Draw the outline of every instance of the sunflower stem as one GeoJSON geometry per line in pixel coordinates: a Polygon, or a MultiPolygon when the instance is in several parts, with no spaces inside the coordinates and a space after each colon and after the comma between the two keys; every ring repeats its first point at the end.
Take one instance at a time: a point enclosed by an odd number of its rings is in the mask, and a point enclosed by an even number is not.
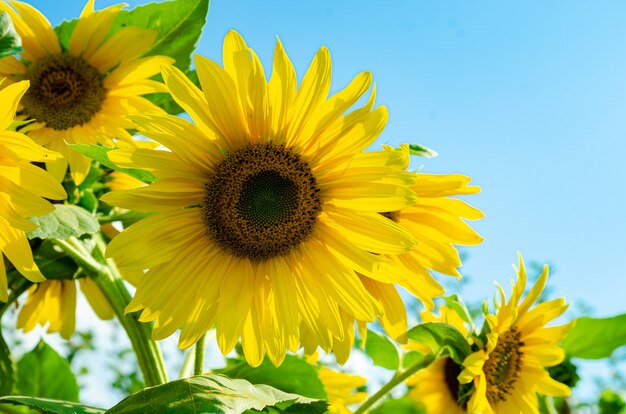
{"type": "Polygon", "coordinates": [[[397,371],[395,375],[378,391],[364,402],[353,414],[360,414],[364,413],[381,398],[388,394],[391,390],[404,381],[409,377],[420,370],[429,366],[438,356],[434,354],[428,354],[422,359],[416,362],[416,363],[405,370],[401,371],[397,371]]]}
{"type": "Polygon", "coordinates": [[[53,239],[53,243],[59,247],[89,274],[93,275],[93,279],[107,298],[114,312],[128,336],[138,361],[139,366],[144,378],[145,386],[159,385],[168,382],[164,363],[160,349],[155,341],[151,339],[151,325],[139,322],[135,314],[125,314],[125,309],[132,297],[124,284],[118,269],[112,260],[104,258],[104,250],[106,246],[97,234],[93,236],[96,244],[92,252],[79,240],[75,238],[64,240],[53,239]]]}
{"type": "Polygon", "coordinates": [[[194,370],[194,375],[199,375],[203,373],[204,361],[205,336],[205,335],[204,335],[196,342],[195,347],[194,370]]]}

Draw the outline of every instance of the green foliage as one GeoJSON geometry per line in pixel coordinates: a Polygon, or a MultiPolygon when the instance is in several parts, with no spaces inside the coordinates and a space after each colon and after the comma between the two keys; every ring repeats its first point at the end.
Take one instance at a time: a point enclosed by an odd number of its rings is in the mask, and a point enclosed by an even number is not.
{"type": "Polygon", "coordinates": [[[116,148],[113,148],[96,145],[78,144],[67,144],[70,148],[98,162],[107,167],[127,174],[146,183],[151,183],[158,180],[156,176],[148,171],[137,169],[131,169],[119,167],[110,161],[106,153],[116,148]]]}
{"type": "Polygon", "coordinates": [[[623,414],[626,410],[626,402],[623,397],[623,396],[612,390],[604,390],[601,394],[598,404],[599,412],[601,414],[623,414]]]}
{"type": "Polygon", "coordinates": [[[168,413],[237,413],[249,410],[263,410],[267,407],[276,407],[280,410],[305,413],[324,412],[327,405],[324,401],[317,400],[283,392],[267,385],[254,385],[242,379],[230,379],[221,375],[205,374],[171,382],[166,384],[149,388],[132,395],[107,411],[107,414],[142,414],[147,412],[155,414],[168,413]]]}
{"type": "Polygon", "coordinates": [[[438,153],[432,149],[422,145],[416,144],[409,144],[409,153],[412,155],[421,156],[429,158],[433,158],[439,155],[438,154],[438,153]]]}
{"type": "Polygon", "coordinates": [[[365,352],[372,360],[375,365],[391,370],[398,370],[400,363],[400,359],[397,347],[393,343],[390,339],[383,335],[374,331],[367,329],[367,339],[365,348],[365,352]]]}
{"type": "Polygon", "coordinates": [[[435,353],[441,353],[440,356],[449,355],[457,364],[461,364],[466,357],[471,353],[470,345],[460,332],[455,328],[449,325],[440,323],[423,323],[409,330],[408,335],[409,339],[425,344],[431,347],[435,353]]]}
{"type": "Polygon", "coordinates": [[[572,388],[577,384],[580,378],[577,372],[577,367],[573,364],[569,358],[564,360],[564,361],[557,365],[552,367],[548,367],[547,369],[551,377],[557,381],[562,383],[572,388]]]}
{"type": "Polygon", "coordinates": [[[52,414],[102,414],[106,411],[102,409],[65,401],[43,398],[37,398],[21,396],[9,396],[0,398],[0,412],[3,412],[1,407],[5,404],[9,404],[28,407],[41,413],[52,414]]]}
{"type": "Polygon", "coordinates": [[[472,330],[476,329],[475,328],[475,324],[471,315],[470,311],[459,295],[453,294],[454,295],[446,296],[442,297],[446,305],[453,310],[460,316],[463,321],[469,324],[472,330]]]}
{"type": "Polygon", "coordinates": [[[34,251],[34,259],[40,270],[46,279],[72,279],[78,268],[77,264],[67,256],[59,251],[55,250],[53,243],[49,240],[44,240],[42,244],[34,251]]]}
{"type": "Polygon", "coordinates": [[[12,358],[11,357],[11,352],[3,336],[0,330],[0,396],[9,395],[12,391],[15,380],[12,358]]]}
{"type": "Polygon", "coordinates": [[[2,12],[0,15],[0,58],[6,57],[22,51],[21,40],[15,29],[13,24],[7,12],[2,12]]]}
{"type": "Polygon", "coordinates": [[[565,338],[563,343],[563,347],[567,355],[574,358],[593,359],[600,359],[610,357],[614,350],[622,346],[626,345],[626,314],[622,314],[617,316],[606,318],[602,318],[582,317],[577,319],[575,325],[565,338]]]}
{"type": "Polygon", "coordinates": [[[161,55],[169,56],[176,60],[175,65],[183,71],[190,66],[191,60],[190,56],[194,49],[206,20],[209,4],[208,0],[187,1],[182,0],[146,4],[129,11],[124,10],[119,13],[112,27],[112,34],[122,28],[131,26],[143,29],[150,29],[158,31],[157,37],[150,49],[146,52],[144,56],[161,55]]]}
{"type": "Polygon", "coordinates": [[[425,414],[425,409],[421,407],[414,401],[408,397],[405,397],[397,399],[391,398],[385,400],[379,405],[369,412],[371,414],[425,414]]]}
{"type": "Polygon", "coordinates": [[[326,399],[326,394],[322,382],[319,380],[316,367],[301,359],[292,355],[287,355],[283,363],[278,367],[274,367],[270,361],[266,359],[259,367],[254,368],[248,365],[246,361],[241,359],[229,360],[228,366],[224,369],[218,371],[219,373],[235,379],[244,379],[253,384],[266,384],[283,391],[300,395],[311,398],[326,399]]]}
{"type": "Polygon", "coordinates": [[[17,363],[17,377],[16,386],[18,393],[25,396],[46,398],[62,400],[74,402],[78,402],[79,388],[75,377],[66,359],[62,357],[52,348],[42,340],[37,344],[33,350],[25,354],[17,363]]]}
{"type": "Polygon", "coordinates": [[[44,216],[30,218],[29,220],[34,223],[39,225],[39,227],[26,235],[31,239],[36,238],[49,239],[47,238],[66,239],[73,236],[78,237],[87,234],[92,234],[99,230],[99,225],[95,217],[83,209],[77,206],[56,204],[54,211],[44,216]]]}

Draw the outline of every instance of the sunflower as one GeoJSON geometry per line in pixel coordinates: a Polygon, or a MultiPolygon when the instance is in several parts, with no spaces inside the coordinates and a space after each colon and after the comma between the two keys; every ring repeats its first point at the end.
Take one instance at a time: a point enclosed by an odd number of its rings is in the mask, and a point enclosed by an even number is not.
{"type": "MultiPolygon", "coordinates": [[[[361,391],[357,391],[365,386],[367,379],[363,377],[342,372],[327,368],[322,366],[318,368],[317,374],[319,379],[322,383],[329,404],[328,411],[331,414],[349,414],[353,412],[346,406],[360,403],[367,399],[367,392],[361,391]]],[[[316,352],[306,357],[306,361],[312,365],[317,366],[319,354],[316,352]]]]}
{"type": "MultiPolygon", "coordinates": [[[[428,414],[465,414],[467,410],[458,403],[461,386],[457,378],[463,368],[449,357],[444,357],[436,360],[430,365],[409,378],[406,382],[411,388],[407,395],[419,404],[425,407],[428,414]]],[[[457,329],[469,341],[470,332],[462,318],[452,309],[446,306],[439,307],[440,315],[436,315],[429,311],[422,312],[421,317],[422,322],[437,322],[449,324],[457,329]]],[[[413,345],[421,351],[419,344],[409,342],[409,348],[413,345]]],[[[426,352],[431,352],[429,348],[426,352]]]]}
{"type": "Polygon", "coordinates": [[[366,378],[359,376],[336,371],[323,367],[318,370],[318,376],[323,385],[326,392],[329,405],[328,412],[331,414],[352,414],[351,410],[347,408],[348,405],[362,403],[367,397],[367,393],[362,391],[353,391],[362,387],[366,384],[366,378]]]}
{"type": "MultiPolygon", "coordinates": [[[[445,289],[431,276],[430,271],[461,278],[457,268],[461,266],[461,260],[455,245],[477,245],[484,239],[463,220],[480,220],[485,214],[461,200],[450,197],[479,193],[481,187],[468,185],[472,178],[458,174],[444,174],[440,175],[421,173],[415,173],[416,181],[412,188],[419,198],[416,203],[403,209],[380,213],[390,220],[398,224],[416,238],[418,244],[409,252],[385,256],[405,269],[403,280],[400,284],[415,296],[429,309],[433,309],[434,305],[433,299],[443,294],[445,289]]],[[[409,147],[405,143],[398,151],[408,153],[409,147]]]]}
{"type": "Polygon", "coordinates": [[[526,271],[520,255],[516,281],[511,297],[507,303],[504,291],[500,288],[501,304],[495,315],[490,314],[485,317],[488,329],[486,346],[467,357],[463,363],[464,369],[459,376],[461,383],[474,383],[475,390],[468,403],[468,412],[473,413],[499,414],[522,413],[538,413],[537,393],[552,396],[569,396],[570,388],[551,378],[545,368],[559,364],[564,358],[564,350],[558,346],[573,323],[557,326],[546,327],[545,325],[564,313],[568,306],[562,298],[543,302],[531,308],[541,295],[548,277],[548,268],[546,264],[536,283],[522,301],[526,283],[526,271]]]}
{"type": "Polygon", "coordinates": [[[206,57],[194,57],[202,91],[195,87],[176,67],[163,66],[162,75],[175,100],[188,112],[195,124],[166,114],[133,116],[141,133],[169,148],[172,152],[130,148],[108,152],[111,160],[119,165],[151,170],[161,180],[141,189],[110,192],[101,199],[110,204],[137,211],[158,213],[131,226],[111,241],[106,252],[123,268],[148,269],[126,311],[142,311],[140,321],[154,321],[153,338],[165,338],[181,327],[179,346],[184,349],[197,341],[214,324],[220,349],[226,355],[241,337],[245,357],[252,366],[260,364],[266,353],[275,365],[281,364],[287,349],[294,351],[300,346],[300,322],[320,341],[345,338],[355,327],[343,325],[341,314],[371,322],[382,311],[354,271],[385,282],[396,272],[392,263],[378,254],[403,252],[414,246],[415,239],[399,226],[376,213],[401,209],[415,203],[415,193],[409,188],[415,177],[403,171],[406,155],[388,151],[363,152],[378,136],[387,122],[386,107],[374,108],[374,92],[364,107],[343,114],[371,88],[371,73],[361,73],[344,89],[328,99],[331,77],[331,61],[327,47],[321,47],[297,90],[295,71],[281,44],[277,41],[271,80],[267,81],[257,56],[237,33],[231,31],[225,38],[223,53],[224,69],[206,57]]]}
{"type": "Polygon", "coordinates": [[[59,332],[64,339],[69,339],[74,331],[75,325],[76,303],[77,296],[76,283],[78,283],[84,295],[99,318],[105,320],[114,318],[113,311],[108,301],[94,281],[86,277],[75,280],[64,280],[50,279],[34,285],[29,288],[27,298],[18,315],[17,322],[17,328],[21,328],[27,333],[39,325],[44,326],[49,323],[47,330],[48,333],[59,332]]]}
{"type": "Polygon", "coordinates": [[[24,119],[35,119],[35,123],[28,126],[28,135],[45,147],[61,153],[64,158],[46,162],[47,168],[60,182],[64,176],[69,164],[71,175],[76,184],[81,184],[90,169],[90,160],[82,155],[69,149],[65,143],[74,143],[114,145],[113,138],[124,140],[127,145],[132,144],[132,136],[125,130],[133,125],[124,117],[131,114],[162,111],[140,95],[165,91],[161,83],[148,79],[158,73],[160,65],[173,62],[170,58],[161,56],[141,57],[156,39],[157,32],[133,27],[125,27],[110,35],[112,24],[123,5],[112,6],[94,13],[94,0],[89,0],[86,5],[71,35],[68,51],[63,49],[57,35],[46,18],[37,10],[28,4],[16,1],[0,2],[0,10],[9,14],[22,40],[23,50],[18,57],[12,56],[0,60],[0,77],[4,76],[13,81],[25,79],[31,81],[31,87],[21,101],[21,113],[24,119]]]}
{"type": "MultiPolygon", "coordinates": [[[[483,217],[483,213],[461,200],[452,198],[452,196],[473,194],[480,192],[480,187],[468,185],[471,179],[466,176],[457,174],[439,175],[420,173],[412,173],[415,179],[412,189],[418,196],[417,203],[402,209],[380,213],[387,219],[401,226],[418,241],[418,245],[408,252],[381,255],[396,265],[396,271],[391,282],[360,276],[361,281],[371,295],[375,298],[382,310],[379,320],[386,332],[397,341],[401,343],[406,343],[407,317],[405,305],[395,285],[403,287],[420,300],[428,309],[432,309],[434,305],[433,299],[445,293],[443,288],[429,272],[435,271],[445,275],[461,277],[457,269],[462,264],[455,245],[476,245],[484,239],[463,220],[476,220],[483,217]]],[[[354,342],[354,335],[350,335],[339,341],[334,341],[334,352],[340,363],[345,363],[354,342]]],[[[314,352],[318,345],[327,351],[328,343],[317,343],[312,336],[307,335],[305,352],[309,353],[314,352]]],[[[409,167],[409,145],[403,145],[398,150],[385,146],[386,150],[406,154],[404,169],[409,167]]],[[[364,322],[356,319],[362,339],[366,340],[366,330],[364,322]]],[[[342,313],[344,324],[354,324],[354,318],[342,313]]]]}
{"type": "MultiPolygon", "coordinates": [[[[42,197],[58,200],[66,198],[66,194],[61,185],[43,170],[31,164],[31,161],[42,162],[57,159],[61,156],[38,145],[23,134],[6,130],[14,120],[17,105],[29,86],[28,82],[22,81],[8,86],[0,90],[0,160],[0,253],[0,290],[0,301],[8,301],[5,257],[10,262],[12,267],[33,283],[45,280],[34,262],[31,250],[25,233],[38,227],[26,218],[45,215],[55,208],[42,197]]],[[[0,87],[4,85],[0,79],[0,87]]]]}

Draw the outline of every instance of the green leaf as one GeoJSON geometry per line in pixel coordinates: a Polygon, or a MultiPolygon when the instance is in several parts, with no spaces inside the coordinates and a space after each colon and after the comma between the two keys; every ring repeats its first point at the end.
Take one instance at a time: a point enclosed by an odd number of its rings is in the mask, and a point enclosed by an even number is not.
{"type": "Polygon", "coordinates": [[[40,247],[37,248],[34,253],[34,259],[41,272],[46,279],[72,279],[78,268],[75,262],[62,252],[56,250],[53,244],[50,240],[44,240],[40,247]]]}
{"type": "Polygon", "coordinates": [[[69,21],[64,21],[60,24],[54,28],[55,34],[56,33],[62,48],[65,51],[69,50],[69,45],[72,33],[79,19],[74,19],[69,21]]]}
{"type": "Polygon", "coordinates": [[[13,365],[13,362],[11,356],[11,352],[0,330],[0,396],[11,394],[15,380],[13,365]]]}
{"type": "Polygon", "coordinates": [[[471,353],[471,348],[468,342],[458,330],[450,325],[439,323],[423,323],[409,330],[408,334],[408,338],[427,345],[431,347],[434,353],[441,353],[440,356],[449,355],[457,364],[461,364],[466,357],[471,353]]]}
{"type": "Polygon", "coordinates": [[[69,205],[56,204],[54,210],[46,215],[38,217],[33,217],[28,220],[40,226],[31,232],[27,233],[28,239],[39,238],[45,239],[49,238],[66,239],[73,236],[78,237],[85,234],[92,234],[99,230],[99,226],[95,217],[80,207],[69,205]]]}
{"type": "Polygon", "coordinates": [[[567,355],[571,357],[587,359],[600,359],[610,357],[614,350],[622,346],[626,345],[626,313],[612,317],[602,318],[582,317],[577,319],[574,326],[564,339],[563,347],[567,355]]]}
{"type": "Polygon", "coordinates": [[[316,367],[297,357],[292,355],[287,355],[283,363],[278,367],[274,367],[272,363],[267,359],[257,368],[250,367],[244,360],[231,360],[226,368],[219,371],[219,373],[235,379],[244,379],[253,384],[266,384],[283,391],[293,393],[312,398],[324,399],[327,397],[322,382],[319,380],[316,367]]]}
{"type": "Polygon", "coordinates": [[[0,398],[0,412],[3,412],[1,408],[3,404],[9,404],[28,407],[42,413],[63,414],[102,414],[106,411],[102,409],[66,401],[42,398],[36,398],[20,396],[8,396],[0,398]]]}
{"type": "Polygon", "coordinates": [[[221,375],[205,374],[174,381],[166,384],[145,389],[126,398],[105,413],[110,414],[138,414],[149,413],[154,414],[175,413],[179,414],[196,413],[239,413],[252,409],[260,411],[267,407],[277,407],[283,410],[291,411],[292,406],[295,410],[301,404],[309,413],[324,412],[327,406],[326,402],[283,392],[267,385],[254,385],[242,379],[231,379],[221,375]]]}
{"type": "Polygon", "coordinates": [[[70,148],[98,162],[107,167],[127,174],[146,183],[151,183],[158,180],[156,176],[148,171],[137,169],[121,168],[114,164],[108,157],[107,152],[116,149],[97,145],[77,144],[67,144],[70,148]]]}
{"type": "Polygon", "coordinates": [[[17,363],[17,378],[16,387],[21,395],[78,402],[79,388],[75,377],[70,368],[68,361],[62,357],[52,348],[42,340],[37,344],[33,350],[25,354],[17,363]]]}
{"type": "Polygon", "coordinates": [[[446,305],[453,310],[460,316],[463,321],[468,323],[471,327],[471,331],[475,331],[475,324],[473,319],[469,310],[463,301],[462,301],[461,297],[454,293],[453,295],[442,297],[446,305]]]}
{"type": "Polygon", "coordinates": [[[409,144],[409,153],[412,155],[421,156],[429,158],[433,158],[439,155],[437,152],[432,149],[422,145],[416,144],[409,144]]]}
{"type": "Polygon", "coordinates": [[[0,58],[6,57],[22,51],[21,40],[15,29],[15,28],[7,12],[2,12],[0,15],[0,58]]]}
{"type": "MultiPolygon", "coordinates": [[[[123,27],[132,26],[144,29],[151,29],[159,31],[157,37],[151,48],[146,52],[144,56],[159,55],[171,56],[175,61],[174,65],[180,69],[197,85],[198,81],[195,71],[190,71],[191,55],[194,51],[206,21],[209,4],[209,0],[185,1],[180,0],[152,3],[137,7],[130,11],[121,11],[118,15],[112,29],[112,33],[123,27]]],[[[158,93],[145,97],[171,114],[178,114],[183,112],[182,108],[175,102],[169,93],[158,93]]]]}
{"type": "Polygon", "coordinates": [[[379,405],[374,409],[370,411],[370,414],[425,414],[425,409],[419,406],[415,401],[408,397],[404,397],[398,399],[390,398],[385,400],[379,405]]]}
{"type": "Polygon", "coordinates": [[[365,352],[372,360],[375,365],[391,370],[396,370],[399,368],[400,360],[398,350],[391,340],[385,336],[377,332],[367,329],[367,339],[365,348],[365,352]]]}
{"type": "Polygon", "coordinates": [[[143,29],[150,29],[159,31],[157,37],[150,49],[146,52],[144,56],[159,55],[170,56],[176,60],[175,65],[183,71],[190,66],[192,54],[198,41],[205,23],[209,4],[209,0],[199,0],[193,1],[183,0],[149,3],[149,4],[137,7],[129,11],[124,10],[119,13],[112,27],[112,34],[124,27],[134,26],[143,29]]]}

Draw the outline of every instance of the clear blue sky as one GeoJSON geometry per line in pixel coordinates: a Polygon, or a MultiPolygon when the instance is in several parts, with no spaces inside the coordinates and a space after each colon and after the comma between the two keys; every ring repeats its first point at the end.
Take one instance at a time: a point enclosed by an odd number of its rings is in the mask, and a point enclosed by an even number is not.
{"type": "MultiPolygon", "coordinates": [[[[557,276],[550,283],[556,293],[572,302],[586,300],[600,316],[626,312],[624,256],[626,248],[626,176],[622,168],[626,150],[626,3],[622,1],[489,2],[441,1],[261,1],[213,0],[198,52],[221,62],[222,39],[229,29],[237,29],[257,52],[269,73],[276,34],[281,38],[300,78],[320,45],[329,46],[333,59],[333,89],[343,88],[358,71],[372,70],[378,89],[378,102],[390,108],[390,119],[379,143],[417,142],[434,148],[442,155],[432,160],[415,160],[415,166],[423,163],[425,172],[468,174],[484,191],[467,199],[485,212],[486,218],[474,225],[485,238],[483,245],[469,249],[470,256],[463,270],[473,279],[466,291],[471,300],[493,295],[493,279],[505,284],[513,275],[511,268],[519,249],[528,260],[549,261],[557,268],[557,276]]],[[[59,1],[40,0],[29,2],[46,14],[53,24],[78,15],[84,4],[83,0],[59,1]]],[[[96,0],[96,9],[116,3],[96,0]]],[[[146,1],[129,1],[131,8],[146,1]]]]}

